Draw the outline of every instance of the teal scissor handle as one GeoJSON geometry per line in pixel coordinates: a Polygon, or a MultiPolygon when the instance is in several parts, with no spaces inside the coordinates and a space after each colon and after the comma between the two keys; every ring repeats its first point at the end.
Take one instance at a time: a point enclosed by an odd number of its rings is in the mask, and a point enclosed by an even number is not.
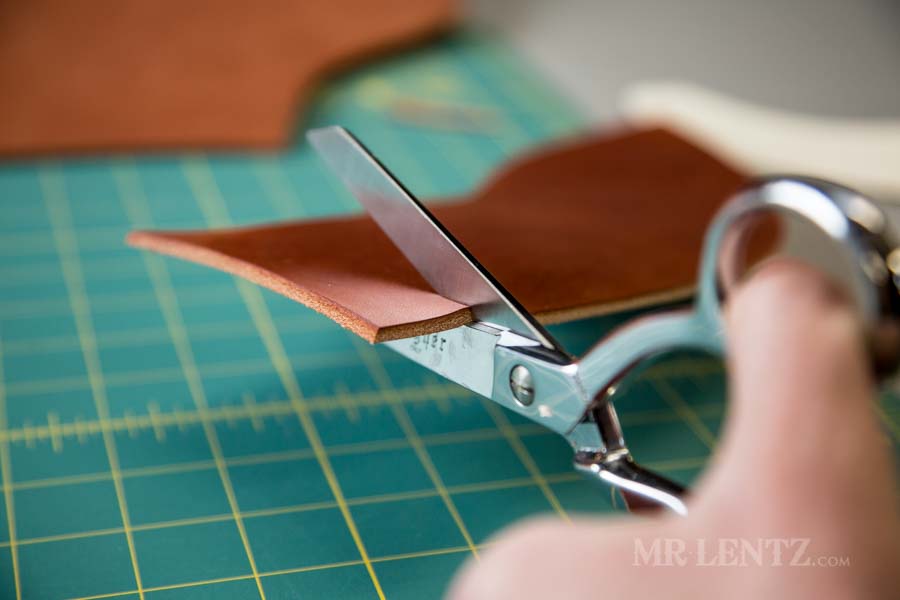
{"type": "Polygon", "coordinates": [[[693,309],[652,314],[625,324],[594,346],[578,363],[578,375],[586,397],[593,399],[583,419],[566,435],[576,451],[576,468],[621,490],[627,501],[663,506],[680,514],[687,514],[683,487],[637,464],[629,452],[614,408],[613,397],[618,382],[646,358],[672,349],[697,349],[721,356],[726,348],[722,309],[729,293],[756,264],[748,248],[761,223],[776,227],[779,244],[771,256],[791,256],[823,270],[845,289],[857,311],[867,338],[874,371],[882,377],[896,371],[900,357],[900,344],[896,343],[900,317],[900,245],[883,212],[870,200],[849,189],[823,181],[797,177],[780,177],[757,181],[734,196],[717,215],[707,231],[701,263],[696,301],[693,309]]]}

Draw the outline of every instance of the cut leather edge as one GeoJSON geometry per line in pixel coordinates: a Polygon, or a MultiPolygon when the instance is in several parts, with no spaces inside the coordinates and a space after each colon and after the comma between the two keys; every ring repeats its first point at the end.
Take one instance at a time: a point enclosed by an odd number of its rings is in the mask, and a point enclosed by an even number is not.
{"type": "Polygon", "coordinates": [[[171,238],[161,238],[157,232],[137,230],[126,235],[126,243],[133,247],[152,251],[202,265],[237,276],[289,298],[322,314],[370,343],[378,343],[435,333],[455,328],[473,322],[474,317],[469,307],[461,305],[459,309],[434,318],[394,325],[380,326],[326,297],[301,287],[292,281],[246,262],[221,253],[171,238]]]}

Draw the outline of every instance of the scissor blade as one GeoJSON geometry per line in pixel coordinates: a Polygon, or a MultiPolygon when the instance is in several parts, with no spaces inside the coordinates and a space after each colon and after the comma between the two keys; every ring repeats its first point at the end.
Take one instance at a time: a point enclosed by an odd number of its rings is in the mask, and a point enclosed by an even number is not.
{"type": "Polygon", "coordinates": [[[346,129],[334,126],[310,131],[306,137],[320,155],[398,248],[436,292],[450,299],[470,306],[477,320],[510,330],[547,348],[563,352],[547,331],[537,322],[427,209],[346,129]]]}
{"type": "Polygon", "coordinates": [[[454,382],[487,398],[493,398],[495,349],[501,338],[502,331],[477,323],[438,333],[387,342],[386,345],[407,358],[454,382]]]}

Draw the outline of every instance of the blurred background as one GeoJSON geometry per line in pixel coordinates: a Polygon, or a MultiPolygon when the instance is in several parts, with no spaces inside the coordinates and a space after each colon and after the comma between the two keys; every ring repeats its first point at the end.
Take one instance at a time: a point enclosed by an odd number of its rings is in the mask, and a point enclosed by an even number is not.
{"type": "MultiPolygon", "coordinates": [[[[682,97],[684,85],[692,92],[711,92],[795,120],[825,118],[848,129],[818,132],[796,131],[807,144],[792,150],[810,155],[810,163],[784,161],[784,155],[763,160],[758,172],[808,172],[862,189],[879,201],[894,223],[900,222],[900,191],[893,177],[889,186],[873,189],[845,172],[816,171],[816,159],[829,166],[848,158],[855,150],[833,148],[834,161],[815,154],[816,143],[840,146],[858,126],[890,136],[888,143],[870,146],[871,153],[864,159],[884,173],[895,170],[900,158],[900,38],[900,4],[891,0],[865,0],[850,3],[833,0],[811,0],[746,2],[695,0],[675,3],[646,1],[624,3],[581,0],[554,2],[499,0],[467,0],[467,13],[472,22],[496,32],[514,47],[596,127],[642,112],[670,126],[683,121],[703,124],[705,105],[682,97]],[[682,119],[668,119],[674,113],[682,119]]],[[[741,164],[739,145],[756,146],[751,139],[736,138],[748,130],[724,132],[726,120],[710,121],[706,133],[719,127],[719,134],[697,138],[711,143],[732,134],[731,148],[711,145],[741,164]]],[[[778,123],[761,121],[772,129],[758,150],[776,153],[794,132],[777,135],[778,123]]],[[[866,147],[866,140],[852,148],[866,147]]]]}
{"type": "Polygon", "coordinates": [[[562,91],[570,96],[592,120],[601,121],[615,117],[621,92],[631,83],[652,79],[676,80],[683,79],[754,103],[826,116],[857,117],[900,117],[900,4],[892,0],[809,0],[740,2],[707,0],[618,2],[582,0],[543,2],[536,0],[466,0],[472,21],[489,26],[510,42],[562,91]]]}

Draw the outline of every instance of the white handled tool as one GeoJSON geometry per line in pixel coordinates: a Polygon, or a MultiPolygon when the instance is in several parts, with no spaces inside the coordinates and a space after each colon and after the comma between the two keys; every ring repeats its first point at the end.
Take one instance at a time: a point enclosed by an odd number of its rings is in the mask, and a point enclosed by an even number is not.
{"type": "Polygon", "coordinates": [[[755,174],[792,173],[842,182],[881,201],[900,204],[900,119],[842,119],[817,117],[759,106],[684,82],[647,82],[631,85],[620,98],[620,110],[627,121],[643,125],[656,124],[668,127],[712,150],[736,165],[755,174]]]}

